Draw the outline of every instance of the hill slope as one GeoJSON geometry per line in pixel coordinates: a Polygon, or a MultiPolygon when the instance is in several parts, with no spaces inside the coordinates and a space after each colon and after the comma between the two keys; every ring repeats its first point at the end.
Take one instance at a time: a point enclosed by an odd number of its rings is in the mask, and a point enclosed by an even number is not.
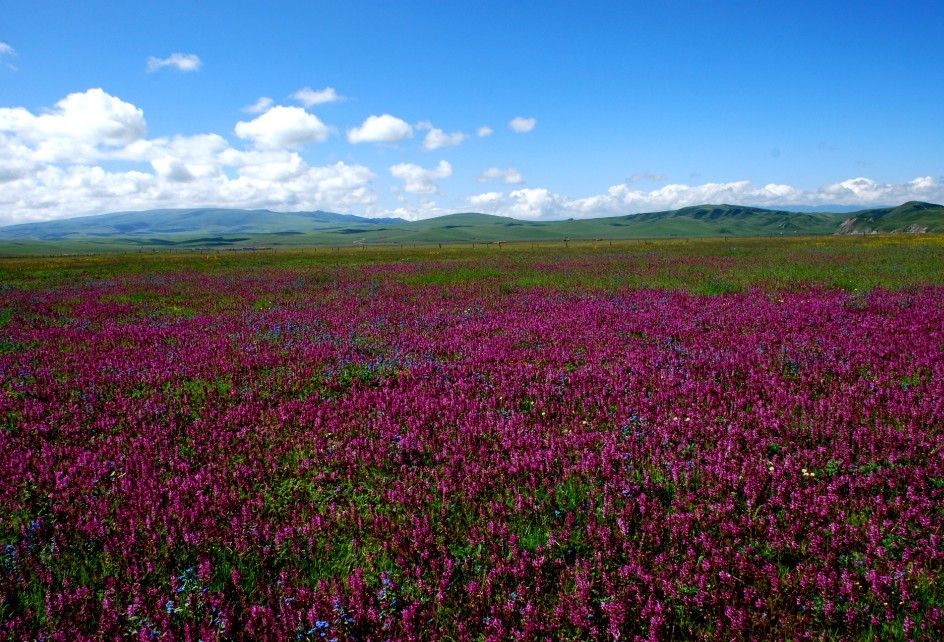
{"type": "Polygon", "coordinates": [[[846,216],[840,226],[839,233],[875,233],[879,232],[900,233],[944,232],[944,206],[918,201],[911,201],[894,208],[868,209],[846,216]]]}
{"type": "Polygon", "coordinates": [[[114,213],[11,226],[0,228],[0,239],[61,240],[83,238],[108,238],[121,237],[142,238],[183,234],[203,236],[225,234],[294,234],[349,225],[391,225],[403,223],[403,219],[375,219],[320,211],[279,213],[266,210],[248,210],[210,208],[174,209],[114,213]]]}
{"type": "Polygon", "coordinates": [[[463,213],[410,222],[395,218],[375,219],[324,212],[277,213],[266,210],[196,209],[117,213],[0,228],[0,254],[23,254],[171,248],[235,248],[247,246],[284,247],[335,246],[356,244],[501,242],[690,237],[810,235],[886,232],[944,232],[944,206],[914,201],[896,207],[870,209],[852,213],[796,212],[730,205],[702,205],[667,211],[604,218],[558,221],[529,221],[478,213],[463,213]]]}

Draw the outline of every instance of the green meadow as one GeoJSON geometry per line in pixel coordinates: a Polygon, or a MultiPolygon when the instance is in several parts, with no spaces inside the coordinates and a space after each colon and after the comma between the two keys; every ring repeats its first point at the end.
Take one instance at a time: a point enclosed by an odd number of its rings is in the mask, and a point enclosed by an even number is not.
{"type": "Polygon", "coordinates": [[[867,290],[880,287],[894,289],[944,283],[944,235],[852,235],[842,236],[783,238],[686,239],[495,243],[432,244],[273,249],[249,251],[211,250],[199,252],[169,251],[127,252],[89,255],[12,257],[0,259],[0,287],[47,288],[62,282],[129,273],[169,273],[185,271],[220,273],[236,270],[343,268],[374,264],[397,263],[414,267],[399,278],[416,283],[456,283],[485,279],[513,287],[567,287],[681,289],[704,293],[725,293],[754,287],[771,288],[820,287],[867,290]],[[591,269],[602,261],[609,266],[606,270],[591,269]]]}

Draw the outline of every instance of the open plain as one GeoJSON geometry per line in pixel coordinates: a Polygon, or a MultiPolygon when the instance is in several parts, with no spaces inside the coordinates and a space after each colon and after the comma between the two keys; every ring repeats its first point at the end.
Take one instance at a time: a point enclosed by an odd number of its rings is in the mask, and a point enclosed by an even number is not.
{"type": "Polygon", "coordinates": [[[0,272],[0,636],[9,639],[441,639],[941,639],[944,620],[944,238],[909,235],[799,239],[676,240],[258,252],[3,259],[0,272]]]}

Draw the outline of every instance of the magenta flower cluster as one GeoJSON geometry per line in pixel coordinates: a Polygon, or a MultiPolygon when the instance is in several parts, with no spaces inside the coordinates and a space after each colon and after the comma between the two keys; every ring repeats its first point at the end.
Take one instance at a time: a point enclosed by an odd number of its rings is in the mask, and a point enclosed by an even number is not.
{"type": "Polygon", "coordinates": [[[42,291],[0,288],[0,636],[8,639],[393,640],[868,638],[941,639],[944,621],[944,288],[858,293],[821,289],[695,295],[683,291],[523,287],[499,278],[445,284],[418,280],[424,268],[385,267],[134,275],[69,282],[42,291]]]}

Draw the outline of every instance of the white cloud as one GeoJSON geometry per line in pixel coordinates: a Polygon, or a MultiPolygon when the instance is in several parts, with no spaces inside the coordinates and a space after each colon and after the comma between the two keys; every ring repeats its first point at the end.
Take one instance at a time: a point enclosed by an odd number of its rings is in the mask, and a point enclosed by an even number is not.
{"type": "MultiPolygon", "coordinates": [[[[111,172],[97,166],[75,165],[64,167],[48,165],[0,184],[0,225],[114,211],[180,207],[268,208],[286,211],[319,209],[341,211],[372,207],[378,198],[371,185],[377,176],[364,166],[339,163],[322,167],[308,167],[295,153],[279,150],[269,153],[279,155],[267,158],[249,156],[241,159],[249,164],[238,167],[236,177],[228,177],[224,172],[212,172],[202,175],[184,161],[168,156],[154,160],[154,172],[130,171],[111,172]]],[[[0,149],[0,176],[4,174],[3,153],[0,149]]]]}
{"type": "Polygon", "coordinates": [[[549,212],[559,212],[567,207],[566,199],[544,188],[513,190],[509,195],[513,202],[510,206],[503,208],[502,214],[513,218],[534,219],[546,217],[549,212]]]}
{"type": "MultiPolygon", "coordinates": [[[[297,150],[287,149],[326,137],[330,129],[300,107],[272,107],[253,121],[236,124],[241,136],[255,143],[249,149],[236,149],[218,133],[148,139],[143,110],[97,88],[68,95],[49,108],[35,113],[21,107],[0,107],[0,225],[92,213],[138,209],[205,206],[297,210],[359,211],[368,215],[380,213],[374,173],[365,165],[340,163],[311,167],[297,150]]],[[[727,203],[789,209],[790,205],[890,205],[912,200],[944,203],[944,178],[922,176],[900,183],[884,183],[869,177],[857,177],[811,189],[776,183],[755,185],[748,181],[664,185],[648,191],[629,180],[597,194],[574,198],[543,188],[519,188],[506,194],[497,190],[466,197],[468,204],[481,211],[528,219],[579,218],[621,215],[709,203],[727,203]]],[[[446,160],[429,169],[408,162],[390,166],[389,172],[404,185],[395,195],[422,196],[419,205],[410,206],[410,197],[398,212],[415,219],[453,212],[434,203],[438,181],[453,175],[453,168],[446,160]]],[[[480,180],[514,185],[521,175],[513,169],[492,168],[482,173],[480,180]]],[[[416,127],[432,132],[433,126],[422,123],[416,127]]]]}
{"type": "Polygon", "coordinates": [[[8,44],[0,40],[0,63],[5,67],[14,71],[17,71],[16,65],[8,60],[4,60],[4,57],[8,56],[12,57],[16,55],[16,50],[8,44]]]}
{"type": "Polygon", "coordinates": [[[833,203],[842,204],[898,204],[911,200],[931,200],[938,203],[944,202],[944,184],[930,176],[924,176],[899,185],[875,182],[873,179],[860,177],[825,186],[816,195],[813,204],[833,203]]]}
{"type": "Polygon", "coordinates": [[[524,179],[518,170],[512,167],[502,170],[496,167],[493,167],[486,170],[475,179],[479,182],[484,183],[494,181],[510,185],[514,185],[524,183],[524,179]]]}
{"type": "Polygon", "coordinates": [[[879,201],[886,197],[894,189],[892,185],[880,184],[869,178],[855,178],[825,186],[821,191],[836,202],[857,203],[869,203],[879,201]]]}
{"type": "Polygon", "coordinates": [[[219,155],[220,164],[230,167],[236,168],[238,176],[253,180],[270,181],[280,183],[297,178],[308,170],[308,166],[297,152],[283,149],[273,149],[242,151],[229,148],[219,155]]]}
{"type": "Polygon", "coordinates": [[[635,188],[626,183],[610,187],[605,193],[574,199],[543,188],[525,188],[513,191],[506,198],[495,192],[469,198],[471,204],[484,206],[489,205],[494,213],[517,218],[534,219],[587,218],[611,216],[675,209],[695,205],[724,203],[787,209],[792,205],[845,205],[878,206],[898,204],[911,200],[944,202],[944,182],[926,175],[901,184],[880,183],[868,178],[856,178],[824,186],[815,190],[803,190],[789,185],[772,183],[758,187],[747,181],[695,185],[673,184],[649,191],[635,188]]]}
{"type": "Polygon", "coordinates": [[[16,52],[13,47],[4,41],[0,41],[0,62],[6,67],[16,72],[17,68],[12,62],[2,60],[5,56],[13,57],[16,56],[16,52]]]}
{"type": "Polygon", "coordinates": [[[315,105],[340,101],[345,100],[343,96],[338,95],[335,89],[331,87],[316,91],[307,86],[291,94],[292,98],[300,102],[306,107],[311,107],[315,105]]]}
{"type": "Polygon", "coordinates": [[[769,184],[763,187],[755,187],[749,180],[724,183],[708,183],[700,185],[671,184],[649,191],[631,187],[625,183],[610,187],[606,194],[571,200],[557,196],[552,207],[561,211],[562,215],[580,217],[618,215],[650,211],[666,210],[709,203],[729,203],[762,206],[776,206],[790,202],[798,204],[811,201],[812,196],[791,186],[776,184],[769,184]]]}
{"type": "Polygon", "coordinates": [[[285,148],[298,147],[309,143],[326,141],[330,130],[315,116],[298,107],[275,106],[250,122],[241,121],[236,124],[235,132],[240,138],[252,140],[258,148],[285,148]]]}
{"type": "Polygon", "coordinates": [[[360,165],[348,165],[342,162],[322,167],[309,167],[293,152],[290,157],[275,159],[268,163],[248,165],[240,169],[238,178],[227,183],[225,193],[239,202],[260,203],[254,207],[276,207],[284,209],[320,209],[348,211],[353,208],[371,205],[376,202],[376,193],[370,186],[377,176],[367,168],[360,165]]]}
{"type": "Polygon", "coordinates": [[[504,195],[499,192],[488,192],[468,197],[469,202],[473,207],[486,210],[490,212],[498,208],[504,201],[504,195]]]}
{"type": "Polygon", "coordinates": [[[365,120],[360,127],[353,128],[348,131],[348,140],[354,144],[365,142],[393,142],[413,138],[413,129],[407,122],[388,114],[378,116],[372,115],[365,120]]]}
{"type": "Polygon", "coordinates": [[[515,133],[524,133],[531,132],[536,126],[537,122],[535,118],[526,118],[518,116],[513,119],[509,122],[509,126],[515,133]]]}
{"type": "Polygon", "coordinates": [[[147,68],[148,72],[154,72],[166,67],[172,68],[182,72],[191,72],[199,70],[202,65],[202,61],[197,55],[193,54],[174,53],[166,58],[159,58],[151,55],[147,60],[147,68]]]}
{"type": "Polygon", "coordinates": [[[920,194],[924,192],[933,193],[935,189],[939,186],[936,180],[930,176],[916,178],[906,184],[912,189],[914,193],[920,194]]]}
{"type": "Polygon", "coordinates": [[[274,102],[270,97],[262,96],[254,103],[243,108],[243,111],[252,114],[259,114],[263,113],[273,106],[274,102]]]}
{"type": "Polygon", "coordinates": [[[445,147],[458,145],[469,138],[467,134],[460,132],[455,132],[451,134],[447,134],[441,129],[435,128],[431,128],[425,136],[422,146],[424,150],[430,151],[445,147]]]}
{"type": "Polygon", "coordinates": [[[115,153],[116,158],[150,163],[157,176],[172,182],[190,182],[196,180],[223,177],[223,166],[220,155],[230,147],[224,138],[216,134],[191,135],[138,141],[115,153]]]}
{"type": "Polygon", "coordinates": [[[483,125],[477,129],[476,134],[479,137],[487,137],[493,134],[493,129],[487,125],[483,125]]]}
{"type": "Polygon", "coordinates": [[[235,150],[223,136],[215,133],[147,139],[142,110],[96,88],[79,94],[71,94],[38,115],[22,108],[0,108],[0,225],[114,211],[168,207],[199,207],[204,206],[293,210],[373,211],[377,198],[373,183],[377,176],[368,168],[358,164],[337,163],[321,167],[310,167],[297,152],[279,148],[322,136],[324,125],[299,108],[285,108],[266,119],[262,115],[239,129],[258,146],[248,150],[235,150]],[[117,171],[109,166],[116,162],[133,167],[117,171]]]}
{"type": "Polygon", "coordinates": [[[85,92],[70,94],[61,100],[52,108],[36,116],[24,108],[0,108],[0,132],[8,132],[30,148],[35,159],[45,162],[89,162],[108,155],[108,149],[129,144],[144,137],[147,127],[142,110],[99,89],[90,89],[85,92]]]}
{"type": "Polygon", "coordinates": [[[391,175],[404,181],[404,190],[409,193],[416,194],[440,194],[438,186],[433,182],[437,179],[448,177],[452,175],[452,165],[445,161],[440,161],[437,167],[432,169],[425,169],[418,165],[407,163],[402,163],[394,165],[389,168],[391,175]]]}
{"type": "Polygon", "coordinates": [[[386,211],[385,216],[391,216],[400,218],[411,221],[423,220],[445,215],[452,214],[458,211],[454,208],[442,207],[434,200],[430,198],[421,198],[418,205],[413,205],[409,204],[409,198],[398,199],[404,205],[391,211],[386,211]]]}
{"type": "Polygon", "coordinates": [[[41,165],[33,156],[33,151],[22,143],[9,139],[0,133],[0,186],[4,183],[25,178],[35,172],[41,165]]]}

